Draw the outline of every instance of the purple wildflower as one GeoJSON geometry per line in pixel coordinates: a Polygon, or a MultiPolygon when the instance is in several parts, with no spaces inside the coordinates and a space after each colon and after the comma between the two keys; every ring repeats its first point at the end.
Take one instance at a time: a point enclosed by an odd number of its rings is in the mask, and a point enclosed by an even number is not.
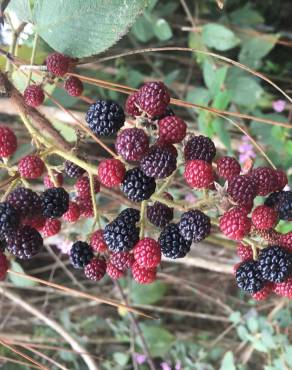
{"type": "Polygon", "coordinates": [[[249,139],[246,135],[242,137],[242,143],[240,144],[238,149],[240,154],[239,157],[239,162],[242,164],[251,159],[256,157],[256,152],[255,154],[253,146],[250,142],[249,139]]]}
{"type": "Polygon", "coordinates": [[[272,104],[274,111],[279,113],[283,112],[286,106],[286,101],[280,99],[275,101],[272,104]]]}

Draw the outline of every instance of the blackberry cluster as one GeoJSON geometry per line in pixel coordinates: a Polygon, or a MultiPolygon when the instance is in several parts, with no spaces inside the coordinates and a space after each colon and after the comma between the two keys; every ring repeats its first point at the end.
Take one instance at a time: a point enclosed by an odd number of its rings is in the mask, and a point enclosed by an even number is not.
{"type": "Polygon", "coordinates": [[[95,135],[102,136],[109,136],[114,134],[124,125],[125,119],[124,111],[120,105],[112,101],[108,100],[107,101],[101,100],[97,100],[94,104],[90,105],[89,109],[86,115],[86,121],[89,127],[95,135]]]}
{"type": "Polygon", "coordinates": [[[111,252],[126,252],[130,251],[139,240],[139,228],[136,227],[137,217],[136,215],[129,215],[130,212],[126,209],[127,213],[126,215],[124,210],[119,216],[105,227],[104,232],[104,240],[108,247],[111,252]]]}
{"type": "Polygon", "coordinates": [[[179,227],[180,232],[184,239],[192,241],[196,243],[201,241],[204,239],[210,234],[211,226],[210,218],[205,214],[199,210],[190,210],[182,215],[180,220],[179,227]]]}
{"type": "Polygon", "coordinates": [[[60,188],[51,188],[46,190],[41,196],[41,201],[42,213],[44,217],[49,218],[58,218],[63,216],[67,211],[69,207],[69,195],[64,188],[58,187],[60,188]]]}
{"type": "Polygon", "coordinates": [[[70,259],[73,266],[77,269],[81,269],[83,268],[92,260],[93,256],[93,252],[89,244],[85,242],[80,241],[76,241],[72,246],[70,250],[70,259]]]}
{"type": "Polygon", "coordinates": [[[140,167],[145,174],[150,177],[157,179],[161,179],[170,176],[176,168],[176,158],[174,154],[165,147],[154,146],[150,148],[150,149],[146,155],[141,159],[140,163],[140,167]]]}
{"type": "Polygon", "coordinates": [[[162,254],[166,257],[173,259],[185,257],[190,250],[191,244],[191,240],[186,240],[181,234],[178,225],[174,223],[169,223],[163,230],[160,235],[158,240],[161,250],[162,254]]]}
{"type": "Polygon", "coordinates": [[[126,196],[131,200],[135,202],[138,202],[149,199],[154,192],[156,188],[156,184],[154,178],[148,176],[140,169],[136,167],[127,171],[124,178],[123,182],[121,184],[121,189],[126,196]]]}

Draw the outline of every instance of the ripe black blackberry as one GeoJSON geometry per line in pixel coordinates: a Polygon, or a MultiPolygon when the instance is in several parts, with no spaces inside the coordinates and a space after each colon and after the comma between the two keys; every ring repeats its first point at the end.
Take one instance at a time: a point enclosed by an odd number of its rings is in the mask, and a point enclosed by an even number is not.
{"type": "Polygon", "coordinates": [[[281,283],[282,282],[292,275],[292,255],[284,249],[278,246],[269,246],[261,251],[258,261],[259,269],[264,280],[277,283],[281,283]]]}
{"type": "Polygon", "coordinates": [[[244,291],[249,292],[247,293],[253,294],[261,290],[264,286],[264,282],[262,278],[261,274],[259,270],[259,266],[257,262],[255,261],[244,261],[246,262],[242,262],[236,270],[236,278],[237,286],[244,291]]]}
{"type": "Polygon", "coordinates": [[[68,160],[67,159],[64,163],[64,171],[67,175],[68,177],[73,178],[78,178],[82,176],[85,172],[85,170],[74,163],[68,160]]]}
{"type": "Polygon", "coordinates": [[[120,218],[124,221],[129,224],[134,225],[139,221],[140,217],[140,211],[136,209],[132,208],[127,208],[121,212],[118,216],[118,218],[120,218]]]}
{"type": "Polygon", "coordinates": [[[178,225],[174,223],[170,223],[164,228],[159,237],[158,241],[160,245],[162,254],[166,257],[174,259],[179,258],[185,257],[185,256],[190,250],[191,245],[191,241],[185,240],[181,234],[180,234],[178,225]]]}
{"type": "Polygon", "coordinates": [[[7,245],[7,250],[12,254],[20,259],[26,260],[31,258],[39,252],[43,246],[43,239],[40,233],[35,229],[29,226],[24,226],[15,231],[11,233],[6,239],[7,245]]]}
{"type": "Polygon", "coordinates": [[[30,189],[22,187],[20,187],[8,194],[6,201],[13,206],[15,210],[19,213],[20,217],[29,217],[33,215],[39,214],[41,211],[41,202],[40,198],[37,193],[36,193],[30,189]]]}
{"type": "Polygon", "coordinates": [[[0,234],[4,235],[8,234],[13,231],[14,231],[18,228],[20,221],[19,215],[12,205],[6,202],[2,202],[1,204],[0,202],[0,234]]]}
{"type": "Polygon", "coordinates": [[[121,184],[121,189],[128,198],[133,201],[138,202],[149,199],[154,192],[156,188],[156,184],[154,178],[148,176],[140,169],[136,167],[127,171],[123,181],[121,184]]]}
{"type": "Polygon", "coordinates": [[[211,225],[210,218],[205,214],[199,210],[190,210],[190,211],[183,213],[180,220],[179,225],[179,229],[182,236],[186,239],[197,243],[201,241],[207,237],[210,233],[211,225]]]}
{"type": "Polygon", "coordinates": [[[209,138],[202,135],[198,135],[200,136],[191,136],[186,143],[184,149],[184,157],[186,161],[198,159],[211,163],[216,154],[216,149],[214,144],[212,140],[209,138]]]}
{"type": "Polygon", "coordinates": [[[108,101],[101,100],[97,100],[94,104],[90,105],[89,109],[86,115],[86,121],[90,129],[92,130],[94,134],[101,136],[109,136],[116,133],[124,124],[125,119],[125,115],[123,110],[121,106],[113,101],[107,100],[108,101]]]}
{"type": "Polygon", "coordinates": [[[82,269],[83,268],[93,259],[94,255],[92,249],[88,243],[82,241],[78,241],[74,243],[73,244],[70,250],[70,260],[74,268],[78,269],[82,269]]]}
{"type": "Polygon", "coordinates": [[[56,187],[48,189],[42,193],[41,198],[42,213],[44,217],[49,218],[57,218],[62,217],[64,213],[66,213],[69,207],[69,195],[64,188],[60,187],[56,187]]]}
{"type": "Polygon", "coordinates": [[[171,208],[164,204],[160,202],[157,201],[152,205],[147,206],[147,217],[150,222],[151,223],[155,226],[159,228],[162,228],[166,226],[173,219],[174,215],[174,213],[173,208],[171,208]]]}
{"type": "Polygon", "coordinates": [[[152,146],[144,157],[140,160],[140,167],[145,174],[150,177],[153,177],[157,179],[161,179],[170,176],[176,168],[176,157],[167,147],[159,146],[152,146]]]}
{"type": "Polygon", "coordinates": [[[283,192],[279,199],[278,205],[277,205],[276,209],[278,212],[279,218],[282,220],[292,220],[292,191],[286,191],[284,192],[283,192]]]}
{"type": "Polygon", "coordinates": [[[103,236],[106,243],[110,251],[115,252],[126,252],[132,249],[139,240],[139,229],[133,224],[128,222],[124,218],[118,217],[110,223],[105,227],[103,236]]]}

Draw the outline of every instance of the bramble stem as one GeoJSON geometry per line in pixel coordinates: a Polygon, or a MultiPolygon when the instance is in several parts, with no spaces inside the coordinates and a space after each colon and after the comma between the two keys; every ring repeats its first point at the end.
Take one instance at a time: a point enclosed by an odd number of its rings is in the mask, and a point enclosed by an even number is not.
{"type": "MultiPolygon", "coordinates": [[[[32,51],[30,62],[31,67],[34,63],[36,53],[38,38],[38,33],[36,32],[34,36],[33,46],[32,51]]],[[[32,74],[32,69],[29,69],[28,79],[27,82],[27,86],[29,85],[31,80],[32,74]]]]}
{"type": "Polygon", "coordinates": [[[97,222],[100,223],[99,218],[100,216],[97,209],[97,205],[96,201],[94,185],[94,177],[92,174],[88,173],[90,184],[90,189],[91,197],[93,208],[94,218],[94,222],[92,227],[93,231],[95,226],[97,222]]]}
{"type": "Polygon", "coordinates": [[[145,222],[145,213],[147,205],[147,201],[145,200],[143,200],[141,204],[140,213],[140,223],[139,221],[140,227],[140,232],[139,237],[140,239],[144,238],[145,222]]]}

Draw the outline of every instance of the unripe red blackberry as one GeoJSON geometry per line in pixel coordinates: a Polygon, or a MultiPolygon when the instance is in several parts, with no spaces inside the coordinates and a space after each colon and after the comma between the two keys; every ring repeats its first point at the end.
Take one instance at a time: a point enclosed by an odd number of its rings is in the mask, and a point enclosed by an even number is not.
{"type": "Polygon", "coordinates": [[[41,158],[35,155],[27,155],[20,160],[18,164],[18,170],[20,174],[21,177],[28,179],[35,179],[39,177],[44,173],[45,167],[44,163],[41,158]]]}
{"type": "Polygon", "coordinates": [[[274,288],[274,284],[273,284],[269,282],[265,282],[263,288],[259,291],[253,294],[252,295],[253,299],[254,299],[257,301],[262,301],[267,299],[271,294],[274,288]]]}
{"type": "Polygon", "coordinates": [[[237,244],[236,252],[239,257],[240,257],[241,261],[245,261],[252,260],[253,258],[253,253],[252,249],[249,245],[245,245],[241,242],[237,244]]]}
{"type": "Polygon", "coordinates": [[[125,166],[124,165],[120,160],[116,159],[108,159],[101,161],[99,165],[98,166],[98,176],[101,183],[103,185],[107,187],[113,187],[121,184],[125,176],[126,172],[125,166]]]}
{"type": "Polygon", "coordinates": [[[183,120],[176,116],[169,116],[160,120],[158,124],[159,128],[159,137],[162,141],[167,142],[173,144],[179,143],[185,138],[186,134],[187,126],[185,122],[183,120]]]}
{"type": "Polygon", "coordinates": [[[46,59],[46,63],[48,71],[52,73],[54,75],[58,77],[62,77],[63,76],[68,72],[70,63],[70,59],[69,57],[59,53],[55,52],[56,53],[49,54],[46,59]]]}
{"type": "Polygon", "coordinates": [[[267,167],[259,167],[252,171],[249,176],[252,178],[255,184],[257,191],[257,195],[264,196],[265,196],[274,191],[275,188],[277,188],[277,184],[278,178],[276,174],[274,169],[267,167]]]}
{"type": "Polygon", "coordinates": [[[5,126],[0,126],[0,157],[5,158],[11,156],[16,151],[17,147],[17,139],[14,133],[9,127],[5,126]]]}
{"type": "MultiPolygon", "coordinates": [[[[172,221],[174,214],[174,210],[166,205],[160,202],[156,201],[153,205],[148,205],[147,208],[147,217],[150,222],[157,227],[161,228],[165,227],[168,223],[172,221]]],[[[163,197],[167,199],[173,200],[172,196],[167,193],[163,193],[163,197]]]]}
{"type": "Polygon", "coordinates": [[[130,161],[136,161],[140,160],[147,151],[149,147],[149,139],[147,135],[143,129],[135,128],[129,128],[121,131],[118,135],[115,143],[115,147],[118,154],[122,156],[125,160],[130,161]]]}
{"type": "Polygon", "coordinates": [[[276,294],[283,297],[288,297],[286,298],[292,299],[292,277],[289,278],[283,282],[280,283],[276,283],[273,290],[276,294]]]}
{"type": "Polygon", "coordinates": [[[46,220],[45,224],[41,230],[40,230],[43,236],[47,238],[55,235],[59,233],[61,229],[61,223],[59,220],[55,219],[46,219],[46,220]]]}
{"type": "Polygon", "coordinates": [[[156,268],[150,268],[148,269],[141,266],[136,262],[135,262],[132,267],[132,274],[135,281],[140,284],[149,284],[155,281],[156,279],[156,268]]]}
{"type": "Polygon", "coordinates": [[[101,253],[106,251],[107,250],[107,246],[104,240],[103,235],[103,230],[96,230],[91,236],[90,241],[90,245],[93,250],[93,251],[101,253]]]}
{"type": "Polygon", "coordinates": [[[45,96],[42,87],[39,85],[29,85],[25,90],[23,95],[25,103],[29,106],[33,107],[37,107],[41,105],[43,102],[45,98],[45,96]]]}
{"type": "Polygon", "coordinates": [[[227,156],[223,157],[221,157],[217,162],[217,171],[219,176],[222,177],[227,180],[230,180],[236,176],[240,174],[241,170],[240,164],[238,162],[235,158],[227,156]]]}
{"type": "Polygon", "coordinates": [[[17,211],[21,218],[34,216],[41,213],[41,202],[40,198],[37,193],[36,193],[30,189],[22,187],[19,187],[7,195],[6,201],[13,206],[16,211],[17,211]]]}
{"type": "Polygon", "coordinates": [[[201,135],[197,136],[191,136],[187,141],[184,148],[184,157],[186,161],[195,160],[202,160],[211,163],[216,154],[216,149],[214,144],[212,140],[209,138],[205,136],[201,135]]]}
{"type": "Polygon", "coordinates": [[[264,205],[260,205],[254,209],[251,216],[254,226],[259,229],[268,229],[272,228],[276,225],[278,220],[278,216],[277,212],[273,209],[264,205]]]}
{"type": "Polygon", "coordinates": [[[71,178],[78,178],[84,174],[85,172],[85,170],[74,163],[70,161],[66,160],[64,163],[64,172],[71,178]]]}
{"type": "Polygon", "coordinates": [[[141,114],[141,112],[137,106],[137,92],[135,92],[128,96],[128,97],[126,101],[125,108],[125,112],[129,115],[134,117],[136,116],[140,116],[141,114]]]}
{"type": "Polygon", "coordinates": [[[289,232],[285,234],[281,234],[279,237],[278,242],[279,240],[279,245],[283,247],[287,250],[292,253],[292,231],[289,232]]]}
{"type": "Polygon", "coordinates": [[[65,221],[72,223],[76,222],[79,219],[80,215],[80,209],[79,205],[75,202],[71,201],[69,201],[69,206],[68,210],[63,214],[65,215],[62,216],[65,221]]]}
{"type": "Polygon", "coordinates": [[[82,81],[78,78],[74,76],[69,76],[71,77],[67,78],[64,84],[64,88],[69,95],[75,97],[77,97],[81,95],[84,89],[82,81]]]}
{"type": "Polygon", "coordinates": [[[80,210],[80,214],[84,217],[89,218],[94,216],[93,206],[91,198],[77,198],[77,200],[76,200],[80,210]]]}
{"type": "Polygon", "coordinates": [[[63,185],[64,181],[63,175],[62,173],[54,172],[53,173],[54,180],[56,184],[56,186],[53,181],[53,180],[49,174],[47,174],[44,178],[43,183],[44,181],[44,186],[47,188],[51,188],[57,186],[57,187],[61,187],[63,185]]]}
{"type": "MultiPolygon", "coordinates": [[[[75,188],[79,198],[89,198],[91,195],[90,185],[90,181],[88,176],[83,176],[79,178],[78,178],[75,184],[75,188]]],[[[93,177],[94,187],[94,193],[97,194],[100,190],[100,184],[96,175],[93,177]]]]}
{"type": "Polygon", "coordinates": [[[38,231],[34,229],[29,226],[24,226],[15,231],[11,233],[6,239],[7,243],[7,250],[16,257],[20,259],[26,260],[31,258],[39,252],[43,246],[43,239],[38,231]]]}
{"type": "Polygon", "coordinates": [[[111,262],[107,262],[107,265],[106,272],[109,276],[111,278],[114,280],[117,280],[124,276],[124,272],[116,268],[111,262]]]}
{"type": "Polygon", "coordinates": [[[193,242],[197,243],[203,240],[210,234],[211,226],[210,218],[200,210],[190,210],[190,211],[183,213],[180,220],[179,225],[179,230],[184,239],[193,241],[193,242]]]}
{"type": "Polygon", "coordinates": [[[147,153],[143,157],[140,162],[140,167],[144,174],[148,176],[153,178],[160,179],[170,176],[174,172],[176,168],[176,157],[168,150],[164,147],[152,146],[147,153]]]}
{"type": "Polygon", "coordinates": [[[95,257],[87,264],[86,265],[84,269],[85,276],[89,279],[94,281],[98,281],[102,279],[105,275],[107,266],[106,263],[105,259],[101,257],[95,257]]]}
{"type": "Polygon", "coordinates": [[[275,191],[280,191],[284,189],[284,188],[288,183],[288,179],[286,173],[284,171],[277,169],[279,170],[274,170],[275,175],[276,179],[276,184],[274,189],[272,190],[275,191]]]}
{"type": "Polygon", "coordinates": [[[187,183],[191,188],[195,188],[199,189],[203,188],[207,188],[212,184],[214,179],[213,176],[213,172],[212,167],[210,164],[203,160],[191,160],[187,162],[186,162],[184,174],[185,179],[187,183]]]}
{"type": "Polygon", "coordinates": [[[148,237],[146,237],[142,239],[135,245],[134,250],[134,257],[136,262],[141,266],[147,268],[152,268],[156,267],[160,264],[161,260],[161,251],[159,243],[153,239],[148,237]]]}
{"type": "Polygon", "coordinates": [[[0,253],[0,281],[4,280],[6,276],[7,272],[9,268],[9,263],[5,255],[1,250],[0,253]]]}
{"type": "Polygon", "coordinates": [[[118,252],[114,253],[111,253],[109,262],[119,270],[123,272],[131,268],[135,261],[134,256],[132,253],[124,252],[118,252]]]}
{"type": "Polygon", "coordinates": [[[224,214],[220,219],[220,224],[219,222],[220,229],[224,235],[233,240],[239,241],[243,239],[245,235],[249,233],[251,226],[251,221],[248,217],[246,212],[244,212],[240,207],[236,207],[231,209],[224,213],[224,214]]]}
{"type": "Polygon", "coordinates": [[[239,175],[235,177],[234,177],[228,182],[228,186],[227,193],[236,204],[244,206],[252,203],[257,194],[257,187],[255,182],[254,182],[252,177],[245,175],[239,175]]]}
{"type": "Polygon", "coordinates": [[[141,110],[147,113],[150,117],[162,115],[165,111],[170,101],[170,96],[167,87],[161,82],[147,82],[138,90],[137,95],[137,104],[141,110]]]}
{"type": "Polygon", "coordinates": [[[121,185],[121,189],[126,196],[131,200],[135,202],[138,202],[149,199],[154,192],[156,188],[156,184],[154,178],[145,175],[143,171],[136,167],[127,171],[124,179],[121,185]]]}

